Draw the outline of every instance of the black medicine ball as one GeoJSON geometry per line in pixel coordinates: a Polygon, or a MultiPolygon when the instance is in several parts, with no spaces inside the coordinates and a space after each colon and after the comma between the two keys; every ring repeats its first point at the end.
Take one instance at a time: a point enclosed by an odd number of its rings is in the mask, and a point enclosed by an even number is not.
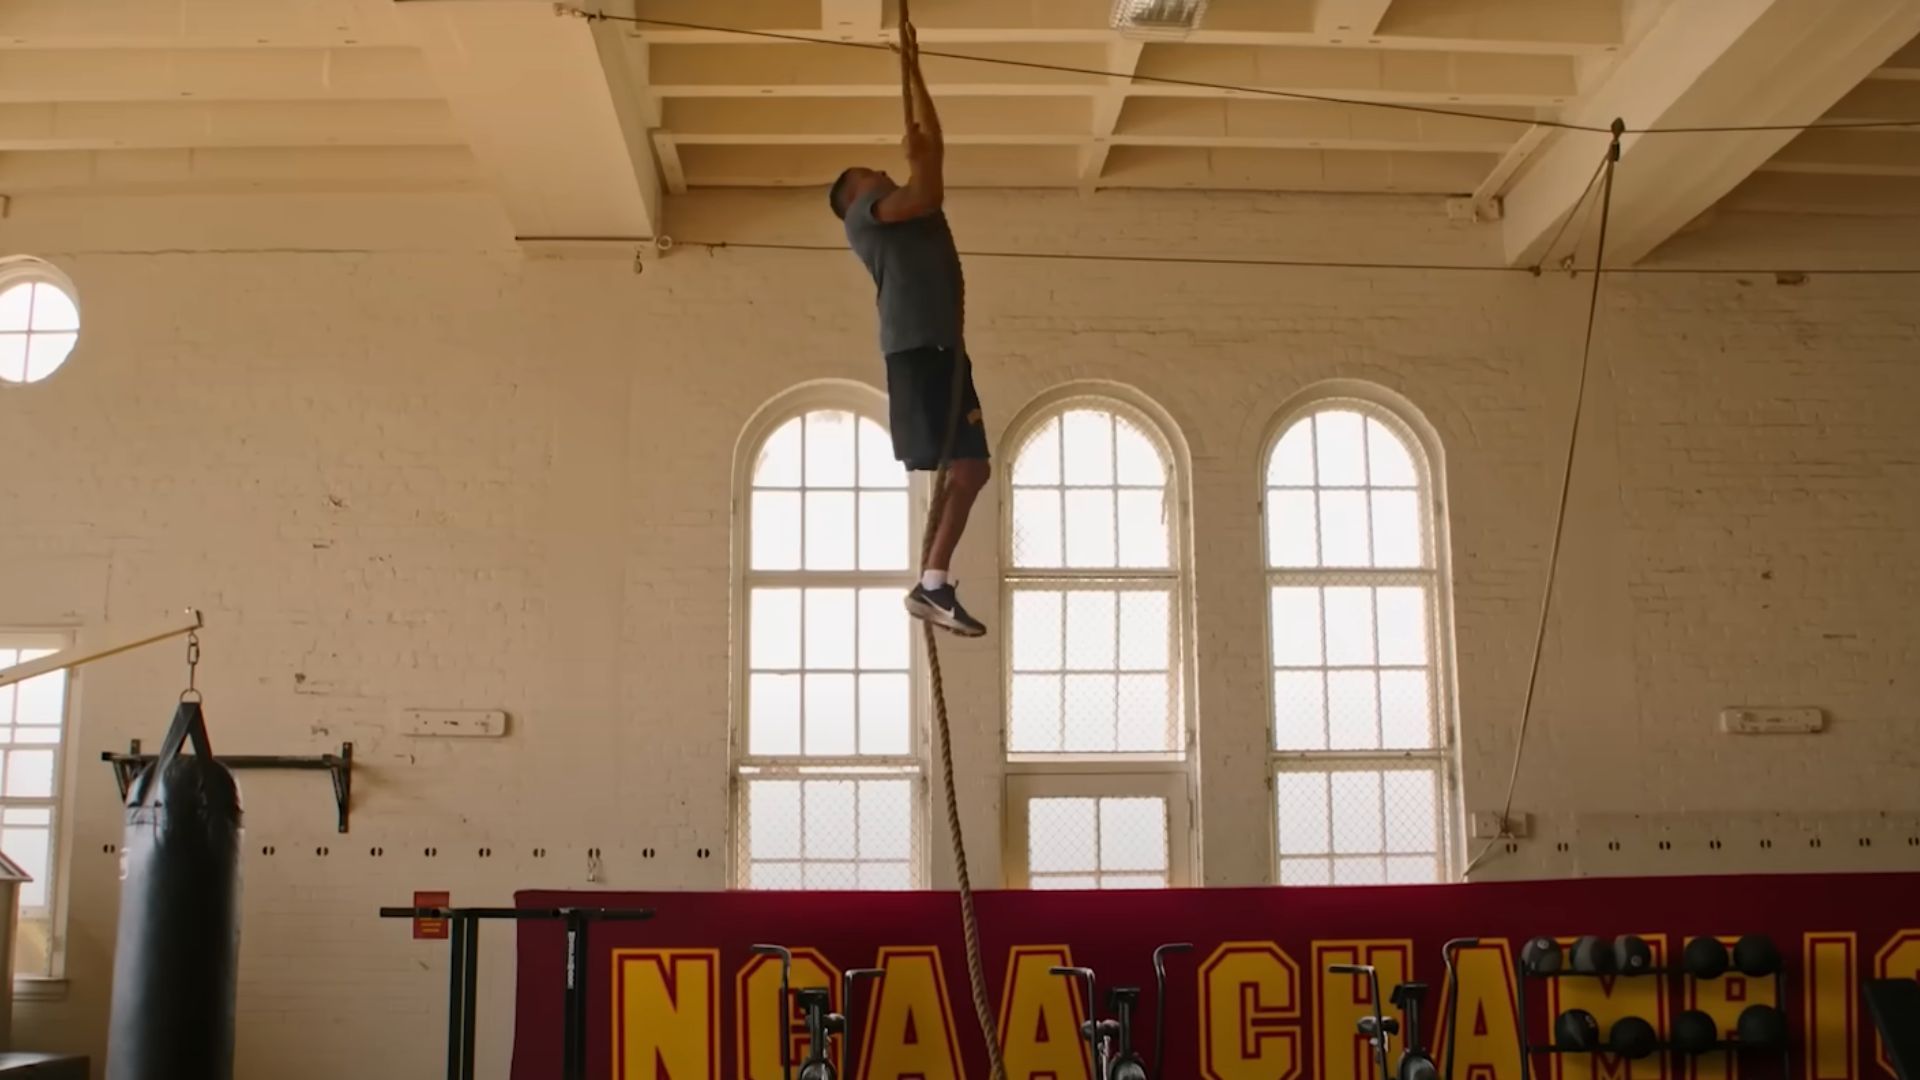
{"type": "Polygon", "coordinates": [[[1684,966],[1687,972],[1697,978],[1716,978],[1725,973],[1728,967],[1728,955],[1726,947],[1716,938],[1701,935],[1688,942],[1683,952],[1684,966]]]}
{"type": "Polygon", "coordinates": [[[1684,1053],[1697,1054],[1710,1051],[1719,1040],[1720,1034],[1719,1026],[1709,1014],[1698,1010],[1689,1010],[1676,1015],[1672,1027],[1672,1041],[1676,1049],[1684,1053]]]}
{"type": "Polygon", "coordinates": [[[1582,1051],[1599,1049],[1601,1040],[1597,1020],[1589,1011],[1578,1009],[1563,1012],[1557,1019],[1555,1026],[1555,1045],[1563,1049],[1582,1051]]]}
{"type": "Polygon", "coordinates": [[[1777,1047],[1783,1045],[1787,1038],[1787,1027],[1785,1015],[1779,1009],[1769,1005],[1760,1004],[1750,1006],[1740,1014],[1736,1030],[1740,1044],[1761,1047],[1777,1047]]]}

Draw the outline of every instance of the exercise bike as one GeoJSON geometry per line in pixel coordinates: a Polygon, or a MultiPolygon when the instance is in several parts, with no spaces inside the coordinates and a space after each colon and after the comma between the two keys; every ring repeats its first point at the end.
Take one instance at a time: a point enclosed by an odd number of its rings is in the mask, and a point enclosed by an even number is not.
{"type": "Polygon", "coordinates": [[[851,969],[841,974],[843,1013],[831,1012],[832,996],[828,987],[811,987],[792,993],[789,987],[792,955],[790,950],[778,945],[755,945],[754,953],[778,957],[781,963],[780,1006],[776,1013],[780,1027],[780,1055],[783,1080],[794,1080],[788,1027],[789,1000],[796,1002],[803,1013],[809,1039],[807,1058],[799,1064],[799,1080],[836,1080],[839,1075],[857,1075],[857,1063],[852,1055],[849,1019],[855,987],[861,979],[884,977],[884,969],[874,968],[851,969]],[[841,1035],[841,1060],[836,1064],[830,1051],[833,1035],[841,1035]]]}
{"type": "Polygon", "coordinates": [[[1402,1011],[1404,1018],[1404,1038],[1397,1070],[1389,1068],[1391,1037],[1403,1031],[1402,1021],[1382,1015],[1380,987],[1377,970],[1374,966],[1338,964],[1328,967],[1331,972],[1367,976],[1374,1013],[1359,1018],[1357,1031],[1367,1038],[1378,1064],[1382,1080],[1438,1080],[1438,1071],[1420,1040],[1420,1009],[1428,987],[1425,983],[1405,982],[1394,987],[1389,1000],[1392,1006],[1402,1011]]]}
{"type": "MultiPolygon", "coordinates": [[[[1148,1080],[1149,1072],[1144,1056],[1133,1044],[1133,1017],[1142,992],[1138,987],[1116,987],[1109,991],[1109,1007],[1113,1015],[1105,1019],[1099,1018],[1096,991],[1096,977],[1093,969],[1082,967],[1052,967],[1051,974],[1080,980],[1085,991],[1089,1017],[1079,1029],[1092,1055],[1096,1080],[1148,1080]]],[[[1155,1022],[1156,1062],[1152,1070],[1152,1080],[1161,1080],[1164,1074],[1166,1050],[1165,1027],[1166,992],[1164,959],[1167,954],[1192,950],[1191,943],[1162,944],[1155,949],[1152,957],[1156,986],[1155,1022]]]]}

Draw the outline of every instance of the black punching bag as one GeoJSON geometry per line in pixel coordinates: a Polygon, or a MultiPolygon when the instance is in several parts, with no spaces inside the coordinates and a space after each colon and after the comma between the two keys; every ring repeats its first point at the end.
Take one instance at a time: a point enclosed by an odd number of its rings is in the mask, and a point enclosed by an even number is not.
{"type": "Polygon", "coordinates": [[[156,760],[131,784],[127,800],[120,917],[116,951],[106,1080],[232,1080],[239,923],[239,868],[241,811],[238,788],[230,771],[213,758],[199,701],[182,701],[156,760]],[[192,756],[180,753],[189,737],[194,745],[192,756]]]}

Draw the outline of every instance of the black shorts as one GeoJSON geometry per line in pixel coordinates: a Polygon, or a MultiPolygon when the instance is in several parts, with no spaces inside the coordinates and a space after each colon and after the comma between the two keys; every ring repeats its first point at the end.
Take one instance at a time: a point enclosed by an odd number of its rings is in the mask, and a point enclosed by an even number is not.
{"type": "Polygon", "coordinates": [[[964,374],[963,403],[952,445],[951,460],[986,460],[990,457],[979,398],[964,351],[954,349],[924,348],[888,354],[886,360],[892,441],[896,457],[911,471],[929,471],[937,469],[952,410],[956,362],[968,364],[964,374]]]}

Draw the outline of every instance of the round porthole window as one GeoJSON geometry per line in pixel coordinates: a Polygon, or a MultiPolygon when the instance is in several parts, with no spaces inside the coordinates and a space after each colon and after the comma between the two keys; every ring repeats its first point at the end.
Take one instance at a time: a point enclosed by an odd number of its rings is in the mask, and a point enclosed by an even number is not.
{"type": "Polygon", "coordinates": [[[0,382],[19,384],[37,382],[50,376],[66,362],[76,343],[79,330],[79,314],[71,282],[54,267],[34,259],[18,259],[0,262],[0,382]]]}

